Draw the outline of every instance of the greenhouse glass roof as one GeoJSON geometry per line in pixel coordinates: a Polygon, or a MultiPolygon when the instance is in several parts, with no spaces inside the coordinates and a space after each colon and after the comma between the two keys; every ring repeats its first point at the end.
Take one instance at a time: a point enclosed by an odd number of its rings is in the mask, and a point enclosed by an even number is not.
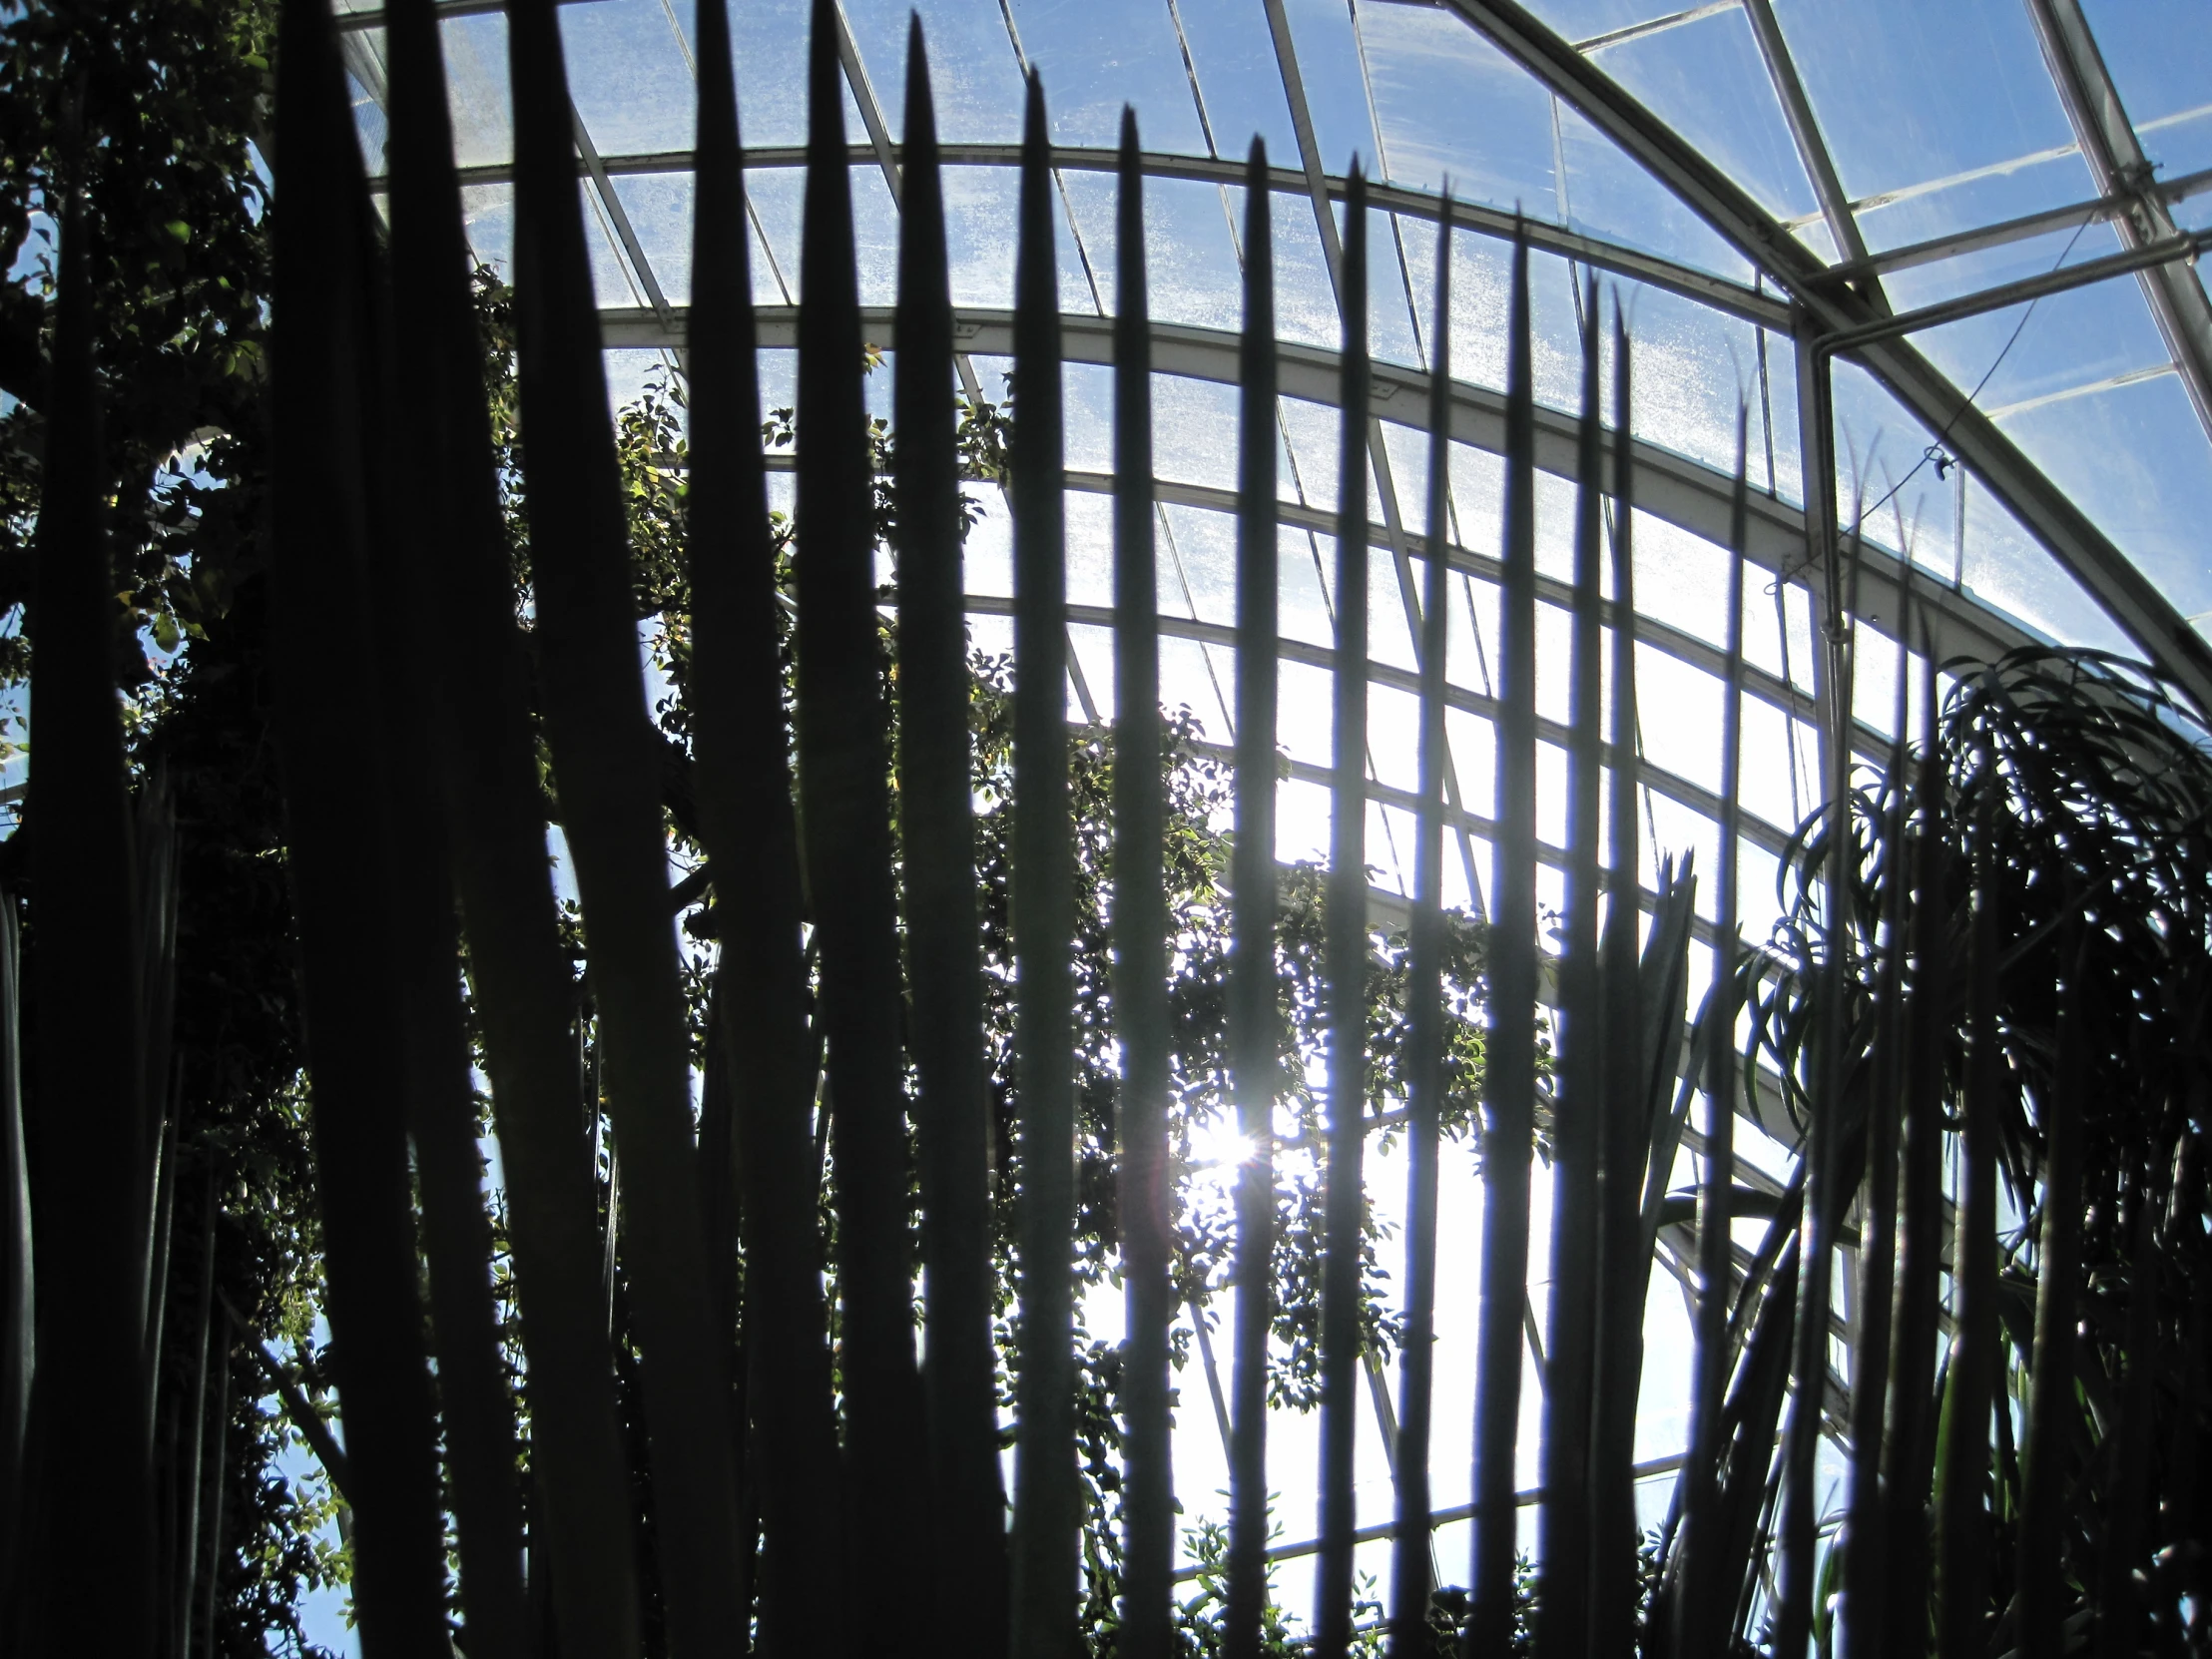
{"type": "MultiPolygon", "coordinates": [[[[1725,536],[1739,404],[1748,408],[1755,582],[1748,611],[1743,915],[1755,935],[1774,913],[1775,855],[1816,798],[1815,641],[1798,390],[1817,338],[1834,350],[1835,510],[1865,533],[1855,747],[1875,758],[1890,726],[1901,570],[1936,601],[1936,652],[1987,657],[2038,637],[2147,656],[2200,705],[2212,707],[2212,311],[2195,255],[2212,242],[2212,40],[2194,0],[1713,0],[1680,8],[1606,0],[931,0],[921,6],[934,75],[964,379],[973,395],[1001,398],[1010,347],[1015,172],[1024,70],[1042,77],[1056,154],[1068,402],[1072,710],[1111,712],[1108,499],[1115,143],[1123,105],[1134,108],[1148,159],[1166,701],[1191,707],[1214,742],[1230,739],[1235,388],[1244,157],[1256,133],[1272,161],[1281,337],[1283,856],[1312,856],[1326,842],[1342,178],[1355,156],[1369,173],[1377,419],[1371,448],[1374,594],[1371,853],[1386,892],[1410,885],[1415,613],[1434,248],[1448,193],[1454,236],[1451,684],[1457,841],[1446,898],[1479,908],[1487,871],[1507,246],[1517,214],[1533,243],[1542,637],[1562,647],[1581,279],[1591,270],[1624,306],[1637,353],[1642,734],[1651,849],[1714,862],[1725,536]]],[[[572,0],[561,13],[613,395],[681,367],[690,284],[694,0],[572,0]]],[[[806,0],[746,0],[732,11],[768,403],[792,402],[804,130],[806,0]]],[[[863,302],[889,367],[907,0],[845,0],[840,13],[863,302]]],[[[470,233],[478,257],[503,267],[513,233],[505,23],[498,0],[448,0],[443,28],[470,233]]],[[[1009,637],[1006,515],[990,501],[967,551],[977,643],[1009,637]]],[[[381,168],[381,31],[370,0],[339,0],[369,171],[381,168]]],[[[1188,1507],[1210,1468],[1189,1390],[1178,1447],[1188,1507]]],[[[1559,841],[1561,752],[1548,746],[1540,830],[1559,841]]],[[[1564,671],[1539,674],[1540,713],[1564,718],[1564,671]]]]}

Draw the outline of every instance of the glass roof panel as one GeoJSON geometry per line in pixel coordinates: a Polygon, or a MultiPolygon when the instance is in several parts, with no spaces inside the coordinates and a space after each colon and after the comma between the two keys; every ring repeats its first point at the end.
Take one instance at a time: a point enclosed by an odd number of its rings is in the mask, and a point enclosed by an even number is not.
{"type": "Polygon", "coordinates": [[[2089,596],[1987,490],[1970,481],[1965,492],[1965,530],[1962,569],[1964,590],[1974,599],[2018,620],[2044,637],[2113,650],[2131,656],[2141,655],[2089,596]]]}
{"type": "Polygon", "coordinates": [[[441,19],[441,40],[448,85],[448,102],[454,129],[456,163],[462,167],[505,164],[512,160],[512,128],[507,65],[506,18],[497,12],[441,19]]]}
{"type": "MultiPolygon", "coordinates": [[[[1354,29],[1352,14],[1343,0],[1286,0],[1285,9],[1291,28],[1298,69],[1314,129],[1321,166],[1331,174],[1343,174],[1357,155],[1372,177],[1377,175],[1377,137],[1372,119],[1360,37],[1354,29]]],[[[1285,159],[1299,166],[1296,155],[1285,159]]]]}
{"type": "Polygon", "coordinates": [[[1572,228],[1660,256],[1678,264],[1748,282],[1753,275],[1749,262],[1652,176],[1571,109],[1554,106],[1551,118],[1557,123],[1557,147],[1566,167],[1562,219],[1572,228]]]}
{"type": "MultiPolygon", "coordinates": [[[[1736,465],[1736,426],[1739,404],[1749,407],[1751,455],[1761,456],[1765,439],[1758,383],[1758,331],[1753,325],[1698,305],[1666,290],[1640,286],[1618,292],[1630,325],[1634,387],[1633,431],[1641,438],[1731,475],[1736,465]]],[[[1600,283],[1605,373],[1610,397],[1612,284],[1600,283]]]]}
{"type": "MultiPolygon", "coordinates": [[[[2128,276],[2045,296],[2032,304],[2011,306],[1915,335],[1916,343],[1964,393],[1980,388],[1974,403],[1991,412],[2131,371],[2170,364],[2170,356],[2145,305],[2137,277],[2128,276]]],[[[2051,270],[2054,242],[2061,251],[2067,238],[2041,238],[1956,262],[1981,268],[1970,285],[1984,287],[2051,270]]],[[[2119,249],[2109,225],[2099,222],[2084,233],[2065,263],[2072,265],[2119,249]]],[[[1922,303],[1912,284],[1902,284],[1892,299],[1901,306],[1922,303]]]]}
{"type": "MultiPolygon", "coordinates": [[[[1938,239],[1966,229],[1998,224],[2057,205],[2088,201],[2093,197],[2079,153],[2069,148],[2055,155],[2044,152],[1948,181],[1928,181],[1859,200],[1855,214],[1870,252],[1881,253],[1938,239]]],[[[1959,269],[1964,262],[1943,261],[1884,276],[1894,295],[1897,283],[1907,279],[1927,285],[1930,298],[1982,285],[1959,269]]]]}
{"type": "Polygon", "coordinates": [[[666,299],[673,305],[687,304],[690,298],[694,186],[693,175],[685,173],[615,177],[611,181],[647,262],[666,299]]]}
{"type": "Polygon", "coordinates": [[[1119,145],[1121,113],[1125,103],[1137,113],[1141,146],[1150,150],[1204,155],[1207,151],[1182,53],[1165,0],[1091,0],[1082,6],[1019,0],[1012,8],[1024,51],[1043,81],[1055,143],[1113,148],[1119,145]]]}
{"type": "Polygon", "coordinates": [[[803,145],[806,137],[806,55],[809,7],[806,0],[747,0],[747,4],[730,7],[733,60],[736,68],[741,135],[747,146],[774,147],[803,145]]]}
{"type": "MultiPolygon", "coordinates": [[[[1447,178],[1456,197],[1509,210],[1518,204],[1534,216],[1556,218],[1548,95],[1460,20],[1439,9],[1382,4],[1361,10],[1361,34],[1390,183],[1431,191],[1439,190],[1447,178]]],[[[1342,165],[1325,151],[1330,167],[1342,165]]]]}
{"type": "Polygon", "coordinates": [[[2083,11],[2146,154],[2166,179],[2212,164],[2212,35],[2203,6],[2192,0],[2084,0],[2083,11]]]}
{"type": "Polygon", "coordinates": [[[1299,166],[1296,141],[1268,28],[1259,5],[1170,4],[1171,13],[1179,19],[1216,147],[1221,155],[1242,161],[1256,132],[1266,140],[1272,165],[1299,166]]]}
{"type": "MultiPolygon", "coordinates": [[[[926,4],[920,6],[932,79],[932,94],[940,141],[1018,143],[1023,119],[1024,97],[1019,65],[999,12],[993,6],[926,4]]],[[[843,10],[893,142],[903,134],[908,21],[913,0],[847,0],[843,10]]],[[[1048,112],[1055,114],[1052,80],[1046,82],[1048,112]]],[[[803,41],[807,32],[803,18],[795,33],[803,41]]]]}
{"type": "MultiPolygon", "coordinates": [[[[2073,145],[2073,135],[2044,67],[2030,21],[2018,0],[1952,0],[1936,15],[1915,0],[1868,0],[1843,8],[1819,0],[1776,0],[1776,12],[1846,192],[1852,199],[2073,145]]],[[[2069,185],[2055,190],[2045,207],[2086,194],[2087,171],[2077,169],[2069,185]]]]}
{"type": "Polygon", "coordinates": [[[668,4],[661,0],[596,0],[591,4],[558,7],[573,103],[602,156],[688,149],[693,139],[697,83],[688,60],[690,49],[668,4]]]}
{"type": "Polygon", "coordinates": [[[2093,519],[2202,631],[2212,619],[2212,567],[2205,558],[2205,527],[2212,522],[2212,454],[2180,382],[2173,375],[2162,375],[2036,407],[2002,420],[2003,428],[2093,519]]]}
{"type": "Polygon", "coordinates": [[[1775,90],[1743,11],[1735,7],[1684,26],[1630,39],[1592,52],[1592,61],[1752,194],[1771,213],[1782,219],[1815,212],[1818,201],[1795,149],[1775,90]]]}

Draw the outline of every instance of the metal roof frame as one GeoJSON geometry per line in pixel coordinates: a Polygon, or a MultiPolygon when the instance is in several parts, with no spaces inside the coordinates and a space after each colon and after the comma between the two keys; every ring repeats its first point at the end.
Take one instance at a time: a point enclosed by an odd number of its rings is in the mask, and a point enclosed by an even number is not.
{"type": "MultiPolygon", "coordinates": [[[[2099,192],[2122,205],[2111,218],[2124,250],[2150,250],[2173,241],[2177,229],[2164,199],[2151,186],[2153,172],[2077,0],[2026,0],[2049,73],[2099,192]]],[[[2146,302],[2208,438],[2212,436],[2212,301],[2191,269],[2162,261],[2137,272],[2146,302]]]]}
{"type": "MultiPolygon", "coordinates": [[[[1851,353],[1942,441],[2099,604],[2159,671],[2200,709],[2212,713],[2212,649],[2171,603],[2085,513],[1909,341],[1893,337],[1869,340],[1851,353]]],[[[1840,334],[1882,321],[1878,307],[1815,257],[1737,184],[1596,66],[1514,0],[1439,0],[1593,124],[1749,260],[1773,276],[1801,311],[1800,331],[1811,336],[1840,334]]],[[[1830,556],[1818,548],[1811,562],[1817,570],[1830,556]]]]}

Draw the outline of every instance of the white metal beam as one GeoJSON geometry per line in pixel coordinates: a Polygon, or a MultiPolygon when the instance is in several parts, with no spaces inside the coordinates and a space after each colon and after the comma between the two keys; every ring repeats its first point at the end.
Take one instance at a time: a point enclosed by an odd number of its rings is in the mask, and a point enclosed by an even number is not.
{"type": "MultiPolygon", "coordinates": [[[[2124,198],[2126,206],[2112,221],[2125,249],[2153,249],[2176,236],[2174,220],[2152,185],[2152,169],[2077,0],[2025,0],[2048,68],[2099,193],[2124,198]]],[[[2137,273],[2143,293],[2206,434],[2212,438],[2212,303],[2193,268],[2164,262],[2137,273]]]]}
{"type": "MultiPolygon", "coordinates": [[[[2212,712],[2212,647],[2088,516],[1909,342],[1884,338],[1864,346],[1859,358],[1930,430],[1936,433],[2097,602],[2157,669],[2199,710],[2212,712]]],[[[1835,282],[1834,275],[1712,162],[1514,0],[1442,0],[1446,6],[1590,121],[1750,260],[1768,272],[1805,313],[1808,328],[1835,334],[1880,320],[1867,298],[1835,282]]]]}

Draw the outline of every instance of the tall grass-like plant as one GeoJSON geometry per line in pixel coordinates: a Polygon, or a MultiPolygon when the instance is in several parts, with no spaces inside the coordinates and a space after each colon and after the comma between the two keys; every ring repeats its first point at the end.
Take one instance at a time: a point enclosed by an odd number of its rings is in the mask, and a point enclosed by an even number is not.
{"type": "MultiPolygon", "coordinates": [[[[1118,187],[1112,737],[1072,730],[1057,211],[1043,87],[1026,85],[1006,486],[1015,536],[1011,699],[965,640],[960,481],[996,416],[953,402],[954,313],[928,59],[909,33],[893,443],[871,435],[832,0],[814,7],[794,521],[770,515],[728,14],[702,12],[687,482],[669,490],[683,558],[628,528],[578,212],[572,113],[550,0],[511,14],[527,533],[512,565],[488,429],[435,22],[428,0],[393,0],[388,244],[380,251],[320,0],[287,0],[275,297],[279,711],[344,1446],[324,1432],[358,1519],[356,1604],[371,1653],[445,1641],[443,1499],[456,1522],[462,1644],[471,1655],[872,1651],[884,1641],[1026,1658],[1193,1648],[1256,1659],[1291,1640],[1268,1584],[1281,1506],[1319,1500],[1316,1649],[1363,1652],[1355,1574],[1358,1372],[1400,1341],[1387,1642],[1425,1659],[1448,1638],[1479,1654],[1798,1654],[1841,1613],[1845,1654],[2183,1652],[2203,1643],[2204,1194],[2212,762],[2193,713],[2139,672],[2093,653],[1920,666],[1923,726],[1907,734],[1903,649],[1896,733],[1876,771],[1854,773],[1849,690],[1852,600],[1831,555],[1825,802],[1788,842],[1776,932],[1737,935],[1748,485],[1741,433],[1725,628],[1717,982],[1684,1046],[1695,876],[1686,859],[1645,857],[1631,360],[1585,286],[1565,730],[1539,726],[1536,439],[1529,247],[1515,238],[1508,318],[1492,838],[1497,857],[1477,948],[1441,909],[1454,403],[1449,226],[1440,235],[1419,613],[1418,815],[1407,934],[1378,957],[1368,886],[1366,183],[1347,179],[1336,604],[1332,859],[1326,877],[1276,861],[1279,379],[1270,187],[1264,147],[1251,151],[1242,246],[1234,791],[1224,911],[1178,909],[1186,867],[1214,856],[1170,809],[1188,730],[1160,707],[1144,161],[1126,122],[1118,187]],[[1171,1467],[1172,1309],[1226,1263],[1238,1306],[1222,1407],[1231,1489],[1228,1528],[1204,1542],[1203,1590],[1178,1604],[1171,1467]],[[1663,1239],[1695,1216],[1692,1438],[1673,1523],[1653,1543],[1635,1529],[1643,1312],[1663,1239]],[[503,1377],[477,1180],[457,942],[499,1137],[524,1366],[518,1397],[503,1377]],[[1483,1242],[1477,1295],[1438,1305],[1439,1150],[1478,1057],[1483,1242]],[[1517,1466],[1533,1158],[1551,1157],[1556,1204],[1538,1490],[1517,1466]],[[1475,1334],[1472,1505],[1439,1514],[1429,1473],[1437,1332],[1475,1334]],[[1368,1135],[1403,1123],[1410,1181],[1402,1329],[1374,1318],[1368,1135]],[[371,690],[427,733],[434,807],[411,842],[384,763],[354,768],[336,737],[372,720],[371,690]],[[655,732],[644,700],[638,628],[655,584],[683,589],[686,749],[655,732]],[[1176,1126],[1225,1099],[1243,1135],[1232,1211],[1178,1210],[1176,1126]],[[1271,1390],[1317,1399],[1321,1489],[1271,1494],[1271,1390]],[[1539,1048],[1538,860],[1566,869],[1557,1053],[1539,1048]],[[1111,1265],[1123,1271],[1129,1338],[1120,1355],[1078,1348],[1077,1299],[1111,1265]],[[1737,1154],[1738,1113],[1794,1119],[1803,1155],[1767,1184],[1737,1154]],[[1813,1479],[1820,1436],[1842,1437],[1852,1471],[1846,1544],[1827,1539],[1813,1479]],[[720,944],[704,1032],[689,1028],[676,911],[720,944]],[[1536,835],[1540,737],[1565,741],[1566,845],[1536,835]],[[1475,1523],[1466,1586],[1430,1581],[1435,1526],[1475,1523]],[[1834,1257],[1859,1251],[1847,1400],[1834,1319],[1834,1257]],[[1001,1484],[996,1316],[1011,1362],[1012,1521],[1001,1484]],[[556,906],[546,847],[550,815],[582,894],[571,931],[556,906]],[[620,1160],[603,1223],[589,1139],[606,1109],[620,1160]],[[419,432],[414,502],[389,487],[404,402],[419,432]],[[333,642],[377,666],[356,685],[313,671],[333,642]],[[1685,1142],[1704,1158],[1696,1193],[1668,1190],[1685,1142]],[[1519,1507],[1532,1498],[1541,1559],[1518,1559],[1519,1507]],[[705,867],[672,887],[672,830],[705,867]],[[695,1038],[708,1045],[703,1105],[690,1115],[695,1038]],[[594,1018],[578,1065],[578,961],[594,1018]]],[[[67,210],[39,629],[34,1124],[67,1137],[57,1065],[129,1153],[130,1225],[93,1240],[54,1196],[84,1172],[50,1160],[31,1182],[0,1122],[0,1168],[33,1248],[11,1252],[1,1407],[37,1362],[23,1476],[9,1495],[16,1628],[40,1651],[73,1569],[25,1518],[82,1515],[39,1431],[73,1386],[127,1397],[130,1445],[101,1449],[108,1490],[147,1486],[148,1287],[169,1227],[160,1218],[206,1178],[166,1149],[159,1156],[162,888],[159,829],[133,830],[115,721],[77,222],[67,210]],[[93,1053],[51,975],[99,976],[132,1039],[93,1053]]],[[[118,1526],[120,1646],[155,1651],[156,1603],[174,1646],[204,1640],[221,1579],[230,1332],[211,1276],[186,1342],[202,1354],[179,1469],[181,1573],[158,1569],[136,1518],[118,1526]]]]}

